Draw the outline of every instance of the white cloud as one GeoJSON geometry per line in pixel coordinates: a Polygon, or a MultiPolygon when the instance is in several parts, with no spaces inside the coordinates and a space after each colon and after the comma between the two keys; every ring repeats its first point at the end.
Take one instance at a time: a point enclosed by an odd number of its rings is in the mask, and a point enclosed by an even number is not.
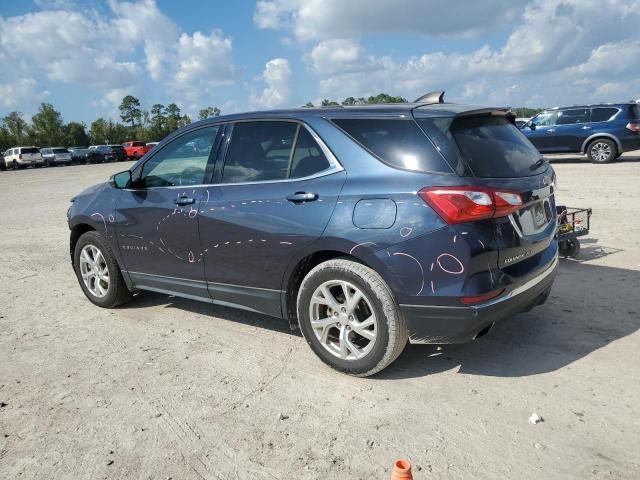
{"type": "Polygon", "coordinates": [[[254,14],[254,21],[258,27],[266,29],[288,28],[302,41],[333,38],[345,38],[368,33],[391,32],[416,32],[434,35],[457,36],[468,36],[505,29],[521,14],[527,2],[523,0],[485,0],[481,2],[466,2],[457,5],[448,0],[282,0],[258,0],[254,14]]]}
{"type": "Polygon", "coordinates": [[[262,78],[267,86],[259,96],[252,95],[250,102],[254,107],[265,108],[271,108],[285,106],[289,105],[291,101],[292,84],[292,73],[290,65],[287,59],[281,58],[275,58],[266,63],[262,78]]]}
{"type": "MultiPolygon", "coordinates": [[[[111,15],[73,7],[73,2],[58,0],[42,0],[38,5],[45,10],[18,16],[0,19],[0,65],[12,65],[11,72],[19,79],[45,79],[92,88],[97,94],[96,105],[113,110],[122,100],[115,95],[139,92],[145,94],[141,88],[146,76],[161,86],[172,100],[187,108],[194,107],[199,100],[208,99],[213,95],[211,87],[232,81],[235,69],[231,59],[232,43],[221,31],[215,30],[209,36],[198,31],[191,35],[181,32],[179,27],[157,7],[155,0],[122,1],[109,0],[111,15]],[[142,63],[137,53],[140,49],[144,53],[142,63]]],[[[11,91],[15,98],[21,91],[23,100],[30,96],[28,92],[37,90],[39,82],[27,89],[25,84],[12,79],[12,83],[4,85],[4,91],[11,91]]]]}
{"type": "Polygon", "coordinates": [[[27,99],[35,98],[41,99],[46,96],[48,92],[41,92],[37,90],[37,85],[35,79],[31,78],[22,78],[15,80],[11,80],[4,82],[0,79],[0,106],[7,108],[14,108],[18,106],[27,99]]]}
{"type": "Polygon", "coordinates": [[[320,96],[339,100],[350,95],[363,96],[384,92],[406,96],[410,100],[430,90],[445,89],[454,100],[482,104],[491,103],[539,106],[586,102],[626,100],[640,96],[640,88],[636,78],[640,68],[640,34],[635,26],[640,19],[640,1],[616,0],[595,1],[591,0],[539,0],[527,8],[502,47],[495,49],[485,46],[466,53],[432,51],[416,57],[404,58],[374,55],[367,52],[356,39],[332,39],[319,42],[305,56],[308,68],[318,79],[320,96]]]}

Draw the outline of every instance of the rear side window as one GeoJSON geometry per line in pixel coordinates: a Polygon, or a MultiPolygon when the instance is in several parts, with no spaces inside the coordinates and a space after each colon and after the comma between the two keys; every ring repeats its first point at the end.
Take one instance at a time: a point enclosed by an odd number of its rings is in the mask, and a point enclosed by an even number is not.
{"type": "Polygon", "coordinates": [[[69,153],[69,152],[67,148],[54,148],[56,149],[52,149],[53,153],[69,153]]]}
{"type": "Polygon", "coordinates": [[[566,110],[561,112],[558,121],[558,125],[570,125],[575,124],[586,123],[590,122],[590,109],[576,109],[566,110]]]}
{"type": "Polygon", "coordinates": [[[421,171],[451,173],[452,169],[417,125],[414,120],[394,119],[333,119],[332,121],[360,144],[384,162],[394,167],[408,170],[421,171]]]}
{"type": "Polygon", "coordinates": [[[614,108],[606,108],[592,108],[592,122],[604,122],[610,120],[617,112],[618,114],[618,109],[614,108]]]}
{"type": "Polygon", "coordinates": [[[222,174],[222,183],[236,183],[287,179],[289,162],[298,125],[294,122],[274,121],[256,121],[254,122],[239,122],[234,125],[230,142],[227,152],[222,174]]]}
{"type": "Polygon", "coordinates": [[[632,119],[637,121],[640,120],[640,104],[635,104],[630,106],[630,115],[632,119]]]}
{"type": "Polygon", "coordinates": [[[499,178],[505,178],[529,176],[538,174],[542,169],[547,168],[544,164],[533,170],[529,168],[542,156],[530,142],[506,117],[490,116],[472,116],[470,117],[428,118],[417,120],[432,138],[437,138],[436,143],[447,157],[452,156],[451,162],[460,161],[468,166],[470,173],[478,177],[499,178]]]}

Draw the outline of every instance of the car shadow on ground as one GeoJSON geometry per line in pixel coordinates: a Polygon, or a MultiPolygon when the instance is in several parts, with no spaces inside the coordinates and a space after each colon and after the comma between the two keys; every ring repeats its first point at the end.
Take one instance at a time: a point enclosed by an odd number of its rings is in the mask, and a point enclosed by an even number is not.
{"type": "Polygon", "coordinates": [[[581,247],[580,248],[580,252],[577,257],[568,259],[569,261],[578,262],[583,262],[601,258],[617,253],[624,252],[624,250],[616,248],[604,246],[598,244],[598,239],[580,237],[579,239],[581,247]]]}
{"type": "MultiPolygon", "coordinates": [[[[640,306],[637,301],[640,296],[640,271],[592,265],[580,261],[563,259],[550,297],[546,304],[495,325],[489,334],[470,343],[457,345],[408,345],[398,360],[373,378],[380,379],[397,379],[423,377],[455,369],[460,373],[501,377],[519,377],[551,372],[566,366],[617,340],[632,334],[640,329],[640,306]]],[[[303,341],[299,330],[291,331],[287,321],[251,312],[144,291],[122,309],[147,308],[164,304],[164,308],[172,308],[299,337],[303,341]]]]}
{"type": "Polygon", "coordinates": [[[168,309],[172,308],[197,314],[204,316],[212,317],[256,327],[270,330],[281,333],[303,337],[298,330],[291,330],[288,321],[282,319],[244,310],[217,305],[209,303],[191,300],[163,294],[145,291],[135,295],[134,299],[120,308],[125,309],[134,309],[154,307],[161,305],[168,309]]]}
{"type": "Polygon", "coordinates": [[[640,329],[640,306],[637,301],[640,296],[640,271],[599,266],[568,260],[561,260],[559,274],[554,285],[551,296],[545,305],[497,324],[488,335],[470,343],[458,345],[410,345],[396,362],[375,378],[392,379],[422,377],[453,369],[466,374],[502,377],[519,377],[551,372],[564,367],[615,341],[632,334],[640,329]]]}

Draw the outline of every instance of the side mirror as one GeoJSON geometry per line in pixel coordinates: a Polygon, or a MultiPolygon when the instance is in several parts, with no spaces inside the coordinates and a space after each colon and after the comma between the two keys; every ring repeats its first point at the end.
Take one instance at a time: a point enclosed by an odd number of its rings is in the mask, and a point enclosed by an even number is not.
{"type": "Polygon", "coordinates": [[[531,130],[535,130],[536,129],[536,125],[535,123],[531,123],[530,122],[529,127],[531,130]]]}
{"type": "Polygon", "coordinates": [[[110,179],[115,188],[122,189],[127,188],[131,186],[132,180],[131,172],[128,170],[114,174],[110,179]]]}

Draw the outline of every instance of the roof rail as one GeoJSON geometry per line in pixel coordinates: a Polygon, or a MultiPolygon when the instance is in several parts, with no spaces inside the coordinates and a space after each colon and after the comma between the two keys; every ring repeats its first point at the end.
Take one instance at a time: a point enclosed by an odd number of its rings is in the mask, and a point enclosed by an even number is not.
{"type": "Polygon", "coordinates": [[[444,103],[444,97],[445,91],[433,91],[423,95],[415,100],[414,103],[427,104],[444,103]]]}

